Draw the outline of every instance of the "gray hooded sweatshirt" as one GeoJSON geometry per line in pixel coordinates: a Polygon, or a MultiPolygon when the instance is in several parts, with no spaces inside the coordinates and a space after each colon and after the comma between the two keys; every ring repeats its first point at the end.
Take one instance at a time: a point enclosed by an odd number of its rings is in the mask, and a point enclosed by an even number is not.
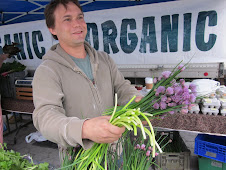
{"type": "Polygon", "coordinates": [[[82,139],[82,130],[83,122],[87,119],[99,116],[101,116],[106,109],[114,107],[114,96],[116,92],[118,96],[118,105],[124,105],[135,95],[139,94],[137,90],[131,85],[129,81],[124,79],[123,75],[119,71],[116,65],[110,57],[109,55],[104,52],[97,51],[85,42],[85,51],[89,54],[94,81],[91,81],[76,65],[68,54],[63,50],[59,44],[54,45],[43,57],[43,61],[36,70],[33,81],[33,99],[35,107],[33,114],[33,122],[38,131],[47,139],[57,144],[63,148],[80,145],[85,149],[92,147],[93,142],[87,139],[82,139]]]}

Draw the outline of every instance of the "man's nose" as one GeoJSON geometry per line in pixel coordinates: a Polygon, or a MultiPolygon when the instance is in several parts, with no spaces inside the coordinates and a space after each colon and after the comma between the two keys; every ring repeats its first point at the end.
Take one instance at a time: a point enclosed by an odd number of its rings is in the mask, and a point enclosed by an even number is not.
{"type": "Polygon", "coordinates": [[[72,24],[73,27],[76,27],[80,25],[80,23],[78,19],[73,19],[72,24]]]}

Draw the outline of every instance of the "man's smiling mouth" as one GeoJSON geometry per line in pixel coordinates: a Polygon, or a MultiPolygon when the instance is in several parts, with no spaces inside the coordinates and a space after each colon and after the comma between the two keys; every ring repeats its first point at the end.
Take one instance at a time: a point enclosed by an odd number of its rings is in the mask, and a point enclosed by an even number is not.
{"type": "Polygon", "coordinates": [[[73,32],[73,34],[80,34],[84,32],[82,31],[75,31],[77,32],[73,32]]]}

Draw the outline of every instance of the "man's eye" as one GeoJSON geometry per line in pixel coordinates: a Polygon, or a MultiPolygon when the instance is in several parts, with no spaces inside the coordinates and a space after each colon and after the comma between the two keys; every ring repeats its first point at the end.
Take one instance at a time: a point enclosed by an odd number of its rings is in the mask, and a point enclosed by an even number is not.
{"type": "Polygon", "coordinates": [[[77,17],[80,19],[81,19],[85,18],[82,16],[77,17]]]}
{"type": "Polygon", "coordinates": [[[71,19],[67,18],[63,21],[71,21],[69,20],[71,19]]]}

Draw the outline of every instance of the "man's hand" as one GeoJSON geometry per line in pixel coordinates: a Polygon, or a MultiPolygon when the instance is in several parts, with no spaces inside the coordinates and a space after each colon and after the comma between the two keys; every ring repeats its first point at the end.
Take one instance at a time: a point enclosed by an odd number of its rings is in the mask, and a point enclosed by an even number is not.
{"type": "Polygon", "coordinates": [[[144,97],[140,96],[137,96],[134,101],[137,102],[138,102],[144,97]]]}
{"type": "Polygon", "coordinates": [[[0,54],[0,68],[1,68],[4,61],[5,60],[9,57],[9,54],[0,54]]]}
{"type": "Polygon", "coordinates": [[[122,134],[125,130],[125,126],[120,128],[109,123],[111,116],[101,116],[99,117],[93,118],[85,121],[82,128],[82,138],[85,139],[89,139],[97,143],[111,143],[118,140],[122,135],[122,134]]]}
{"type": "Polygon", "coordinates": [[[0,60],[3,61],[7,59],[10,55],[8,54],[1,54],[0,56],[0,60]]]}

